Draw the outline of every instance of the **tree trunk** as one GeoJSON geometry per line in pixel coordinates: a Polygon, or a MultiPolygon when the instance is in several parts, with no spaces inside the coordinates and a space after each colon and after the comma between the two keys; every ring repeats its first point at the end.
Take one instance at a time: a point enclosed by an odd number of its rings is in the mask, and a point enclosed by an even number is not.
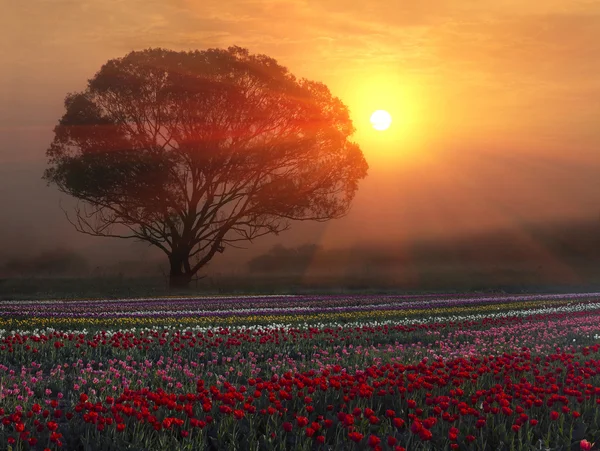
{"type": "Polygon", "coordinates": [[[169,279],[169,289],[189,289],[190,285],[191,277],[188,275],[183,273],[179,274],[175,274],[171,273],[169,279]]]}
{"type": "Polygon", "coordinates": [[[189,288],[189,285],[192,278],[192,274],[188,273],[184,270],[184,259],[188,258],[172,254],[169,259],[170,263],[169,285],[169,289],[178,289],[189,288]]]}

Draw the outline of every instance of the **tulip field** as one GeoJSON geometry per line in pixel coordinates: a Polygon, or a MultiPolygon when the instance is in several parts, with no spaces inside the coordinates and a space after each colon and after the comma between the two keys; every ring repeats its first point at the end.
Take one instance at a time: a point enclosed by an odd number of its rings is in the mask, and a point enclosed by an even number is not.
{"type": "Polygon", "coordinates": [[[600,293],[561,295],[429,295],[425,296],[369,295],[154,298],[149,299],[0,301],[0,449],[7,450],[410,450],[595,450],[594,441],[600,441],[600,293]]]}

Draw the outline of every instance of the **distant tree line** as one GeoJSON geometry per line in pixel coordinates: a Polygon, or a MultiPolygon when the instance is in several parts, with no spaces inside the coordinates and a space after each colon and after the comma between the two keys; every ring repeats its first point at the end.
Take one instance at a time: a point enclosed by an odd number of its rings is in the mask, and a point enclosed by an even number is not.
{"type": "Polygon", "coordinates": [[[21,277],[90,277],[106,275],[146,276],[160,274],[159,262],[152,260],[143,260],[128,258],[115,260],[109,264],[100,264],[92,259],[88,258],[78,251],[64,248],[56,248],[43,251],[36,255],[22,256],[0,257],[0,278],[21,277]]]}
{"type": "Polygon", "coordinates": [[[384,279],[397,280],[410,279],[421,282],[427,279],[446,279],[450,282],[461,277],[479,280],[483,284],[540,281],[561,279],[570,282],[595,280],[600,278],[600,231],[595,220],[539,224],[525,224],[518,230],[501,230],[489,231],[462,237],[376,244],[370,245],[366,244],[335,249],[309,244],[293,247],[275,246],[265,253],[248,260],[247,267],[250,274],[261,275],[323,274],[367,277],[374,280],[384,279]]]}
{"type": "Polygon", "coordinates": [[[40,276],[54,276],[70,274],[75,275],[77,274],[82,275],[88,273],[90,269],[90,264],[84,256],[72,250],[58,248],[44,251],[35,256],[21,257],[17,256],[8,258],[1,267],[3,275],[10,276],[37,275],[40,276]]]}

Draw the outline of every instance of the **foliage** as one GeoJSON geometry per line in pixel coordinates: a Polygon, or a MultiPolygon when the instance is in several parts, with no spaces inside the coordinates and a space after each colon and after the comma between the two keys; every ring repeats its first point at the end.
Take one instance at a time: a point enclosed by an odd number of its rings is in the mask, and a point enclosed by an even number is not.
{"type": "Polygon", "coordinates": [[[227,246],[286,230],[294,219],[323,221],[343,216],[348,210],[360,180],[366,176],[367,164],[359,147],[348,139],[354,131],[347,108],[324,84],[296,77],[270,57],[252,54],[239,46],[225,50],[211,49],[204,51],[182,52],[154,49],[130,53],[122,58],[108,61],[89,82],[85,91],[68,95],[65,101],[66,111],[55,130],[54,140],[47,152],[50,166],[43,177],[62,191],[84,202],[84,208],[77,207],[75,225],[78,231],[94,235],[138,239],[162,249],[169,257],[172,278],[188,282],[194,274],[227,246]]]}

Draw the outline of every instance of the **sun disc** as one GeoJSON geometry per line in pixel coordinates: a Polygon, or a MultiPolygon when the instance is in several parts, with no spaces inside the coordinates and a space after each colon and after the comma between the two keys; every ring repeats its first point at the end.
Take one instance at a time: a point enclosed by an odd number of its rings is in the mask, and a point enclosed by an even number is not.
{"type": "Polygon", "coordinates": [[[376,110],[371,116],[370,121],[374,129],[381,131],[388,129],[391,125],[392,119],[391,115],[385,110],[376,110]]]}

